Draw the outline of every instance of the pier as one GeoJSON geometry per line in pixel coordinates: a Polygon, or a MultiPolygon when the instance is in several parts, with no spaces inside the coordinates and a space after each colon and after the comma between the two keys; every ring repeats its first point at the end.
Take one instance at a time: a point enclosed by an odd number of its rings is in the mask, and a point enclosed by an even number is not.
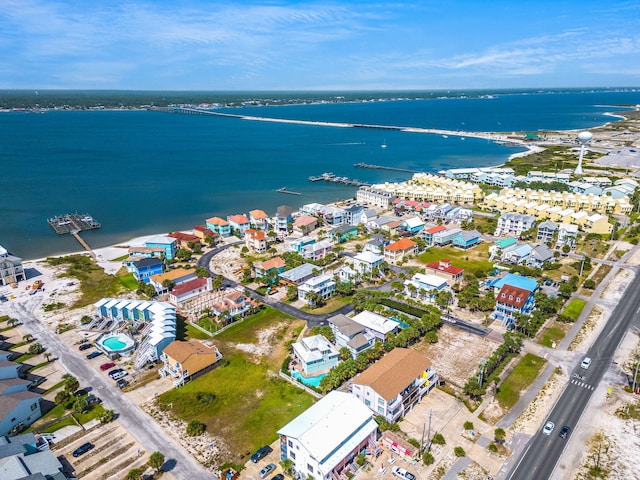
{"type": "Polygon", "coordinates": [[[321,175],[317,176],[311,176],[307,179],[312,182],[323,181],[331,183],[335,183],[347,185],[358,186],[370,186],[370,183],[360,181],[356,179],[351,179],[347,177],[341,176],[336,176],[334,173],[326,172],[321,175]]]}
{"type": "Polygon", "coordinates": [[[276,190],[279,193],[281,193],[293,195],[298,195],[298,196],[302,195],[302,193],[290,190],[286,187],[282,187],[276,190]]]}
{"type": "Polygon", "coordinates": [[[56,234],[70,234],[79,242],[82,247],[93,255],[91,247],[80,237],[79,233],[84,230],[100,229],[101,225],[90,214],[66,214],[49,218],[47,221],[56,234]]]}
{"type": "Polygon", "coordinates": [[[420,171],[416,170],[407,169],[377,165],[371,164],[367,164],[363,162],[354,163],[354,167],[358,168],[379,169],[394,171],[412,173],[421,173],[420,171]]]}

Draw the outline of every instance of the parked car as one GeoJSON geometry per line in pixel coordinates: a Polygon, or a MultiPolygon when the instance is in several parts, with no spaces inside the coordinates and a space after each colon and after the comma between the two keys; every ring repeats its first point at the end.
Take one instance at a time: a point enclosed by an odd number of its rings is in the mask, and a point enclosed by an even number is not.
{"type": "Polygon", "coordinates": [[[79,346],[79,350],[82,351],[86,350],[93,347],[94,346],[90,343],[84,343],[79,346]]]}
{"type": "Polygon", "coordinates": [[[568,434],[569,434],[570,428],[568,425],[564,425],[561,430],[559,434],[559,437],[564,439],[567,438],[568,434]]]}
{"type": "Polygon", "coordinates": [[[117,383],[116,383],[119,388],[122,389],[128,385],[128,381],[122,378],[118,380],[117,383]]]}
{"type": "Polygon", "coordinates": [[[271,480],[284,480],[284,478],[285,478],[283,474],[279,473],[279,474],[274,475],[271,480]]]}
{"type": "Polygon", "coordinates": [[[266,456],[270,453],[272,452],[272,448],[270,446],[266,445],[256,451],[251,457],[251,462],[256,463],[266,456]]]}
{"type": "Polygon", "coordinates": [[[406,480],[416,480],[416,479],[415,475],[409,472],[405,469],[397,466],[393,466],[392,469],[392,474],[397,476],[406,480]]]}
{"type": "Polygon", "coordinates": [[[100,370],[105,371],[115,367],[115,363],[113,362],[109,362],[105,363],[100,366],[100,370]]]}
{"type": "Polygon", "coordinates": [[[582,361],[580,366],[584,369],[588,369],[591,364],[591,358],[587,357],[585,357],[582,361]]]}
{"type": "Polygon", "coordinates": [[[78,457],[84,454],[94,448],[93,444],[89,442],[83,444],[73,451],[73,457],[78,457]]]}
{"type": "Polygon", "coordinates": [[[93,352],[92,352],[85,357],[88,359],[92,359],[97,357],[103,354],[103,352],[97,350],[93,352]]]}
{"type": "Polygon", "coordinates": [[[113,375],[110,375],[113,380],[119,380],[128,374],[127,373],[127,372],[123,370],[117,372],[113,375]]]}
{"type": "Polygon", "coordinates": [[[260,478],[264,478],[270,473],[276,469],[276,465],[272,463],[271,463],[267,465],[261,470],[260,469],[259,476],[260,478]]]}
{"type": "Polygon", "coordinates": [[[546,435],[550,435],[552,432],[555,426],[554,422],[548,421],[543,428],[543,434],[546,435]]]}
{"type": "Polygon", "coordinates": [[[124,369],[120,368],[112,370],[107,374],[113,379],[116,374],[117,376],[120,372],[124,372],[126,373],[124,369]]]}

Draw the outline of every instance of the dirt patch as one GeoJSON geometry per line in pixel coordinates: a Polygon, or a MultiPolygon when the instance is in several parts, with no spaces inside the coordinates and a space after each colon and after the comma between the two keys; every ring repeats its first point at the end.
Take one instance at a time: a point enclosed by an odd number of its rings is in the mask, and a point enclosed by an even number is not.
{"type": "Polygon", "coordinates": [[[475,373],[482,359],[488,358],[498,345],[491,340],[464,332],[444,324],[438,335],[438,342],[434,344],[420,343],[415,349],[423,354],[435,365],[440,376],[450,382],[461,387],[465,384],[468,378],[475,373]]]}
{"type": "Polygon", "coordinates": [[[630,282],[632,276],[632,272],[622,269],[611,279],[604,292],[602,293],[601,298],[605,299],[611,302],[616,302],[621,299],[623,294],[630,282]]]}
{"type": "Polygon", "coordinates": [[[271,355],[278,342],[278,337],[281,330],[287,327],[287,323],[281,322],[259,331],[257,335],[258,338],[257,343],[243,343],[233,344],[234,347],[253,356],[254,361],[259,362],[261,357],[271,355]]]}
{"type": "Polygon", "coordinates": [[[582,326],[570,344],[567,349],[570,351],[574,351],[581,350],[590,343],[597,331],[596,326],[602,322],[605,317],[604,312],[600,307],[594,306],[588,317],[584,322],[582,326]]]}
{"type": "Polygon", "coordinates": [[[489,400],[487,406],[483,409],[482,413],[482,417],[487,423],[494,424],[500,420],[507,412],[499,403],[495,398],[489,400]]]}

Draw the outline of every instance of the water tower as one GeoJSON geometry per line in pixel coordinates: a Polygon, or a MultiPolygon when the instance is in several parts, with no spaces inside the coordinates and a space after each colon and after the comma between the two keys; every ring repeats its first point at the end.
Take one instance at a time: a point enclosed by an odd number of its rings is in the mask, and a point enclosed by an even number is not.
{"type": "Polygon", "coordinates": [[[582,168],[582,164],[585,148],[588,143],[592,140],[592,133],[587,131],[583,131],[578,134],[578,141],[580,142],[581,146],[579,157],[579,161],[577,166],[573,174],[579,175],[584,173],[582,168]]]}

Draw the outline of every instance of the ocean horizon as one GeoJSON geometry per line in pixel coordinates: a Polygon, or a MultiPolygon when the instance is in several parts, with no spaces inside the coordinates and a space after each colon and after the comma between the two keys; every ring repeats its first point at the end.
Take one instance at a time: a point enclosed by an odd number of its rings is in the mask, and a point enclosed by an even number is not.
{"type": "MultiPolygon", "coordinates": [[[[91,213],[103,228],[82,233],[82,237],[94,248],[116,244],[140,235],[188,229],[212,216],[225,216],[260,208],[272,216],[279,205],[298,207],[311,202],[327,203],[354,197],[357,187],[309,182],[308,177],[327,172],[372,183],[400,181],[410,178],[409,172],[355,168],[359,162],[433,173],[448,168],[498,165],[524,149],[497,145],[487,140],[387,130],[249,121],[236,118],[172,114],[141,110],[102,111],[50,110],[45,113],[0,113],[0,163],[5,173],[0,181],[3,194],[0,198],[1,244],[15,255],[28,259],[79,251],[81,247],[70,235],[56,235],[46,221],[48,217],[68,213],[91,213]],[[276,192],[281,187],[302,193],[299,197],[276,192]]],[[[320,122],[353,123],[469,131],[523,131],[588,129],[615,120],[605,114],[640,103],[640,96],[636,91],[547,93],[533,92],[466,97],[298,104],[287,106],[252,106],[219,109],[229,113],[320,122]]]]}

